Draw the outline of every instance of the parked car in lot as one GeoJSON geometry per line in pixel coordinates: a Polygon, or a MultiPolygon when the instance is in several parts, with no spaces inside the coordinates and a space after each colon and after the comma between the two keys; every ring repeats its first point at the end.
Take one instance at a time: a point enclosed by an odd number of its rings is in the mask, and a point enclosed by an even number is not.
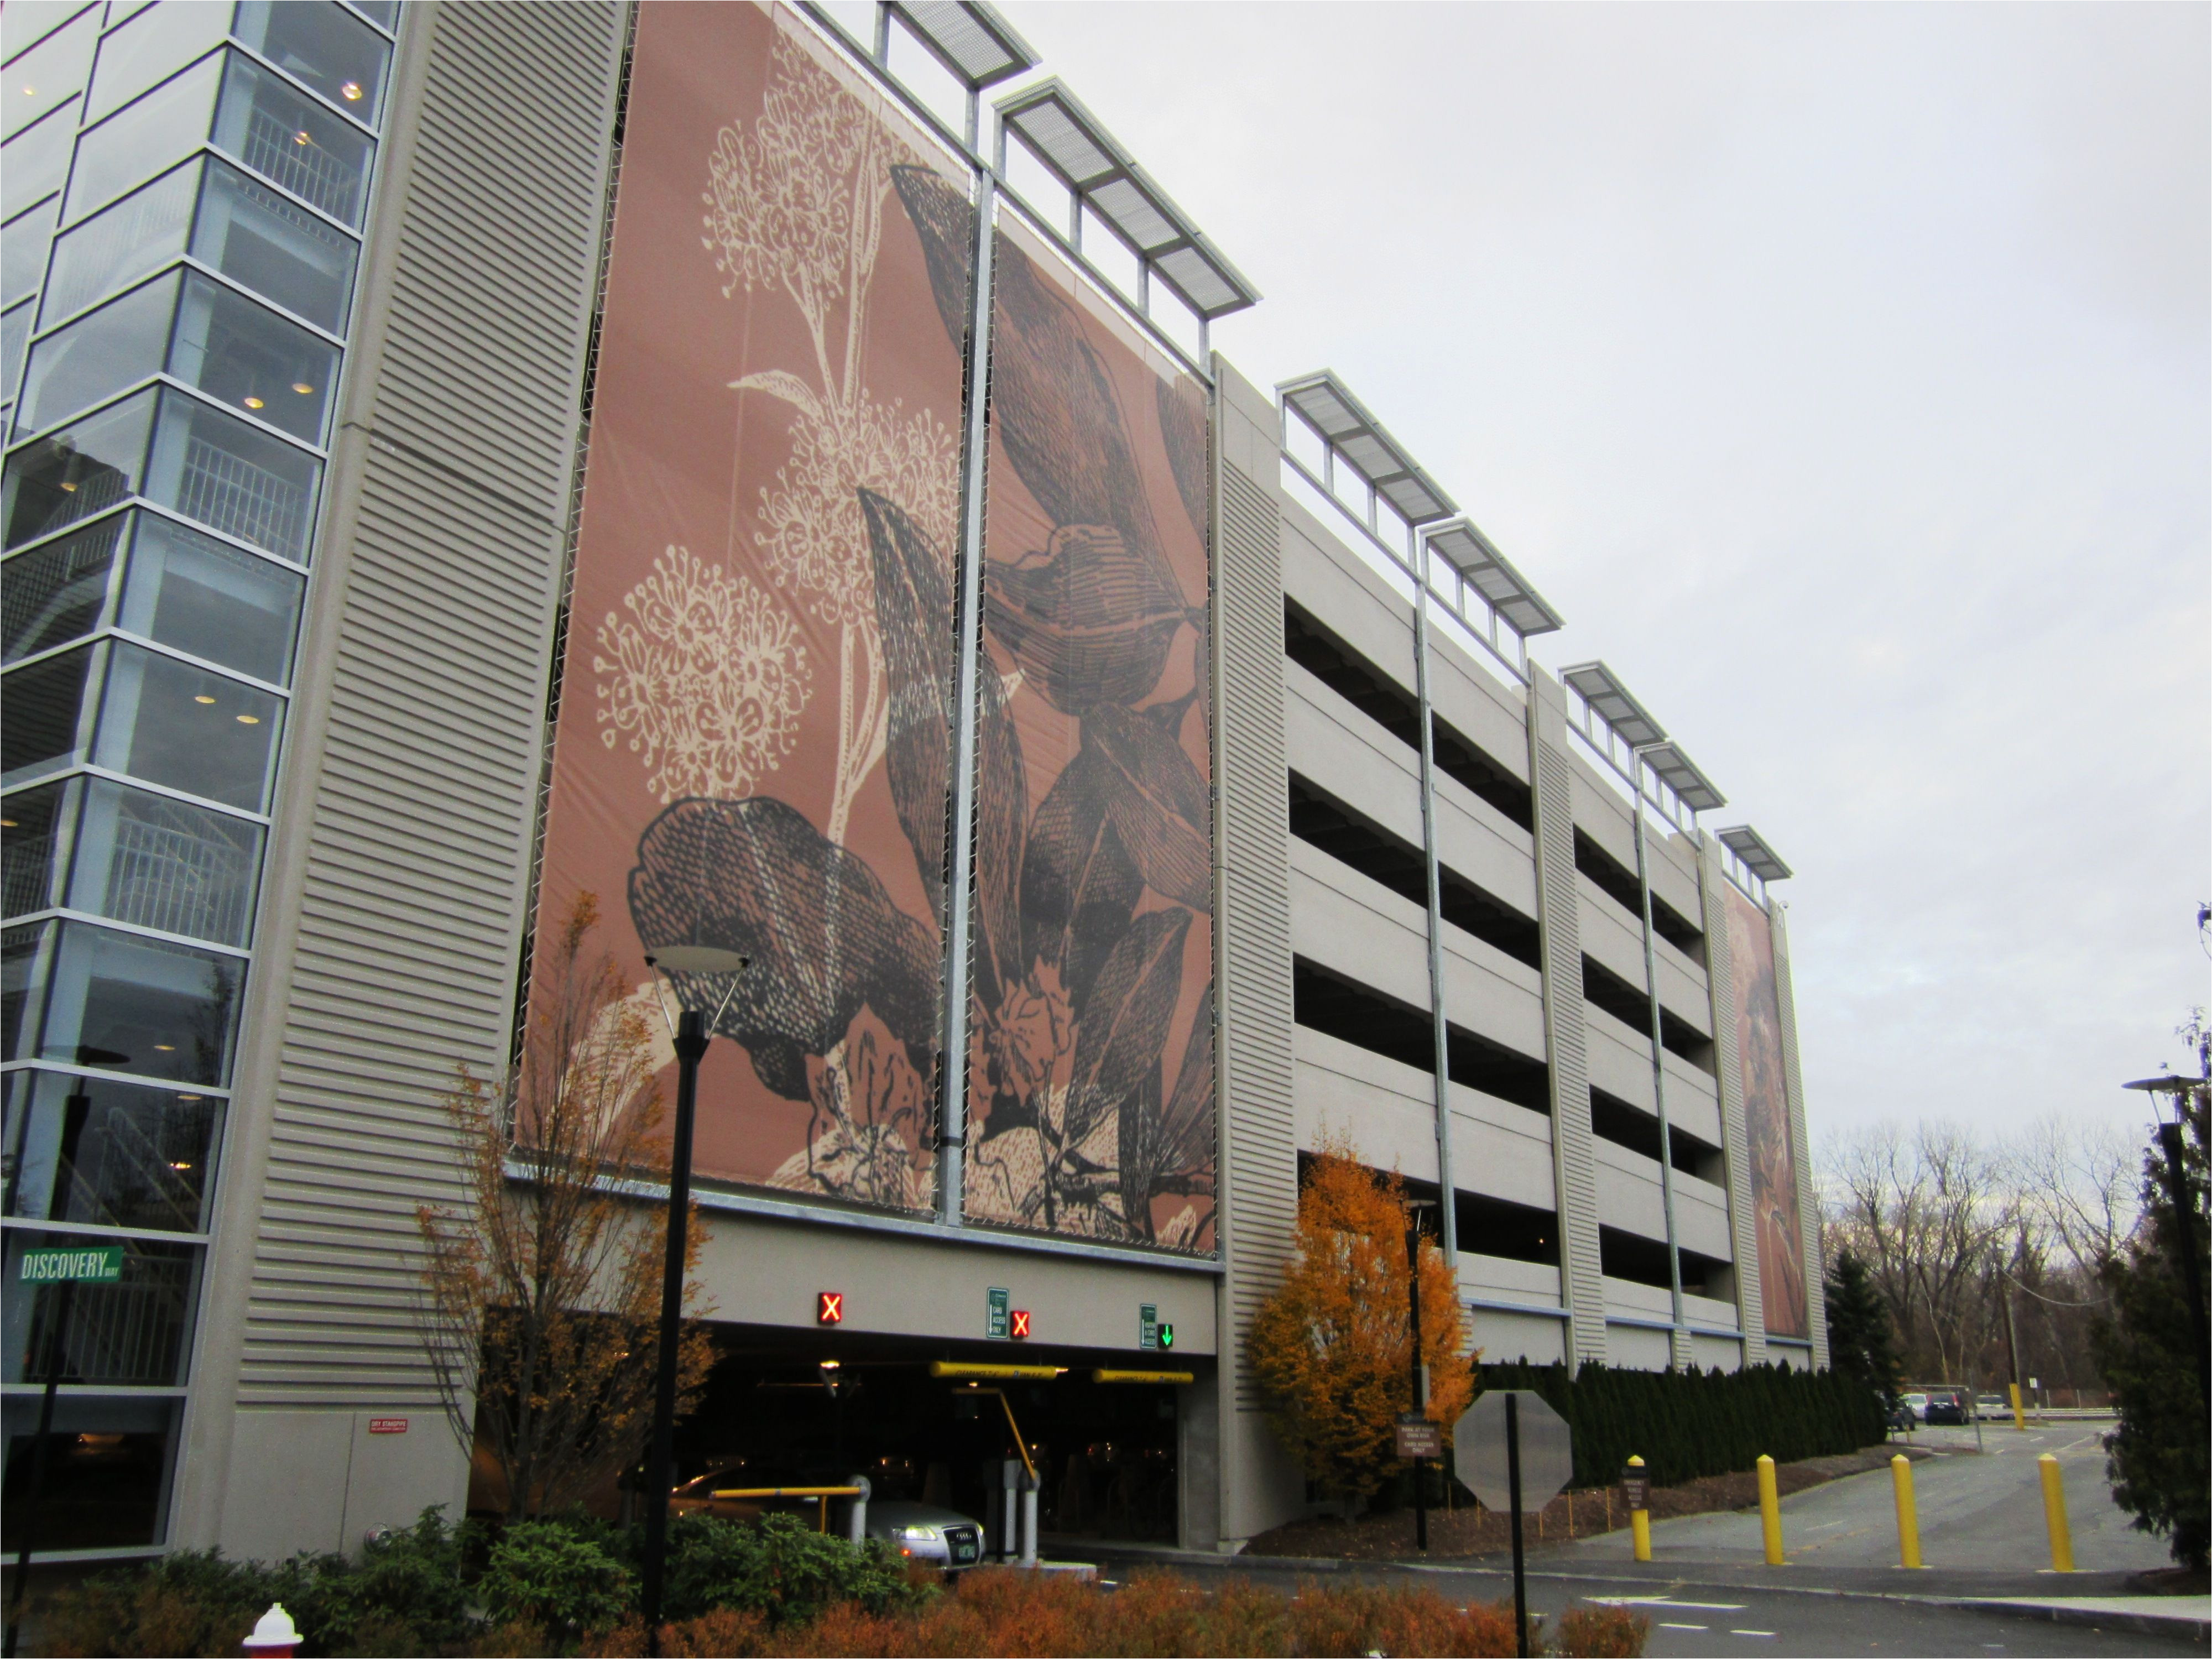
{"type": "Polygon", "coordinates": [[[955,1571],[980,1564],[983,1552],[983,1528],[979,1522],[955,1510],[916,1502],[897,1500],[868,1504],[865,1528],[866,1536],[884,1540],[907,1559],[955,1571]]]}
{"type": "Polygon", "coordinates": [[[1915,1421],[1925,1421],[1929,1396],[1925,1392],[1912,1391],[1903,1394],[1900,1397],[1904,1407],[1910,1412],[1915,1421]]]}
{"type": "Polygon", "coordinates": [[[1923,1414],[1923,1421],[1931,1426],[1939,1425],[1966,1425],[1970,1421],[1964,1395],[1957,1391],[1937,1390],[1929,1392],[1923,1414]]]}
{"type": "Polygon", "coordinates": [[[2011,1410],[2008,1401],[2000,1395],[1993,1394],[1985,1394],[1976,1396],[1975,1406],[1976,1415],[1982,1420],[2001,1420],[2010,1417],[2011,1410]]]}
{"type": "Polygon", "coordinates": [[[1888,1408],[1886,1416],[1886,1426],[1888,1431],[1910,1432],[1916,1425],[1917,1419],[1911,1407],[1901,1396],[1898,1401],[1888,1408]]]}

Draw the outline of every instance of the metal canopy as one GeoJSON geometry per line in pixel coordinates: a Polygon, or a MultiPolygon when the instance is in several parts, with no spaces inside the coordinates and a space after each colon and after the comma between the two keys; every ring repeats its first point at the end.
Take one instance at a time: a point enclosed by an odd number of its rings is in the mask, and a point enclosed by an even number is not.
{"type": "Polygon", "coordinates": [[[1134,250],[1151,271],[1170,288],[1197,316],[1208,321],[1256,304],[1261,295],[1055,76],[1013,94],[995,106],[1005,128],[1018,135],[1073,193],[1134,250]]]}
{"type": "Polygon", "coordinates": [[[1559,629],[1564,619],[1525,580],[1473,523],[1462,516],[1426,530],[1424,538],[1431,550],[1450,565],[1467,583],[1474,588],[1502,618],[1524,638],[1559,629]]]}
{"type": "Polygon", "coordinates": [[[897,0],[891,9],[917,40],[972,92],[990,87],[1036,66],[1042,60],[994,7],[979,0],[897,0]]]}
{"type": "Polygon", "coordinates": [[[1793,872],[1753,828],[1747,824],[1717,830],[1717,838],[1731,849],[1751,872],[1766,883],[1790,878],[1793,872]]]}
{"type": "Polygon", "coordinates": [[[1670,740],[1644,750],[1642,757],[1657,776],[1692,811],[1700,812],[1717,809],[1726,804],[1726,799],[1689,758],[1679,744],[1670,740]]]}
{"type": "Polygon", "coordinates": [[[1458,510],[1450,498],[1328,369],[1278,385],[1277,396],[1326,439],[1339,458],[1408,523],[1418,527],[1453,516],[1458,510]]]}
{"type": "Polygon", "coordinates": [[[1635,699],[1601,659],[1563,668],[1559,676],[1560,681],[1577,692],[1599,717],[1632,749],[1639,749],[1664,741],[1667,732],[1635,699]]]}

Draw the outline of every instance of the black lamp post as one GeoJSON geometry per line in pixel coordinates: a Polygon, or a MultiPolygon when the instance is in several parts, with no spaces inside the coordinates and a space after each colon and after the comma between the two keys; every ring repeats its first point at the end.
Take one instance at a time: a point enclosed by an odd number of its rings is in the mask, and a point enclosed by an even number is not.
{"type": "Polygon", "coordinates": [[[2126,1083],[2124,1088],[2172,1098],[2173,1111],[2170,1121],[2162,1111],[2158,1114],[2157,1131],[2162,1152],[2165,1179],[2178,1237],[2185,1293],[2188,1300],[2200,1390],[2209,1418],[2212,1418],[2212,1334],[2208,1334],[2208,1313],[2202,1273],[2197,1254],[2196,1216],[2190,1197],[2185,1161],[2185,1121],[2190,1093],[2205,1091],[2205,1109],[2212,1110],[2212,1078],[2192,1079],[2168,1074],[2126,1083]]]}
{"type": "Polygon", "coordinates": [[[722,981],[714,1012],[718,1020],[734,993],[736,975],[747,966],[748,957],[710,945],[669,945],[647,957],[647,966],[665,975],[682,1008],[671,1032],[678,1067],[653,1419],[646,1478],[647,1502],[641,1589],[648,1654],[658,1655],[665,1563],[684,1274],[688,1247],[688,1218],[698,1069],[711,1039],[702,1000],[695,994],[722,981]]]}

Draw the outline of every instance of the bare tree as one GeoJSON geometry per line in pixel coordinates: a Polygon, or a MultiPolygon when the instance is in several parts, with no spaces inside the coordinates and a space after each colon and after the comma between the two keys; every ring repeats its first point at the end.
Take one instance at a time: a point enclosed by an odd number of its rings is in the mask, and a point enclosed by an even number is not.
{"type": "MultiPolygon", "coordinates": [[[[504,1480],[510,1518],[565,1508],[641,1455],[650,1424],[666,1222],[665,1205],[646,1207],[622,1188],[637,1178],[666,1180],[669,1154],[654,1073],[654,1032],[608,957],[589,948],[599,913],[592,894],[575,898],[537,962],[531,1015],[520,1067],[495,1084],[462,1070],[442,1103],[471,1195],[465,1207],[419,1206],[416,1218],[425,1255],[420,1331],[455,1435],[472,1457],[489,1456],[504,1480]]],[[[711,1339],[694,1324],[682,1340],[679,1409],[692,1404],[711,1361],[711,1339]]],[[[702,1232],[695,1219],[689,1232],[695,1264],[702,1232]]]]}
{"type": "Polygon", "coordinates": [[[2010,1149],[2008,1175],[2035,1225],[2063,1251],[2075,1272],[2092,1278],[2113,1259],[2134,1232],[2140,1217],[2141,1141],[2110,1122],[2074,1121],[2052,1115],[2032,1123],[2010,1149]]]}

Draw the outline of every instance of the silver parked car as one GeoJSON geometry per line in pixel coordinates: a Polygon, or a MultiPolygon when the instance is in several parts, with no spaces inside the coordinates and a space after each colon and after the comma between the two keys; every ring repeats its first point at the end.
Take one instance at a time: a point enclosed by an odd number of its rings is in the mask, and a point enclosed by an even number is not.
{"type": "Polygon", "coordinates": [[[887,1541],[903,1556],[918,1562],[957,1571],[978,1565],[983,1558],[984,1530],[980,1523],[952,1510],[915,1502],[895,1500],[868,1504],[865,1527],[866,1535],[887,1541]]]}

